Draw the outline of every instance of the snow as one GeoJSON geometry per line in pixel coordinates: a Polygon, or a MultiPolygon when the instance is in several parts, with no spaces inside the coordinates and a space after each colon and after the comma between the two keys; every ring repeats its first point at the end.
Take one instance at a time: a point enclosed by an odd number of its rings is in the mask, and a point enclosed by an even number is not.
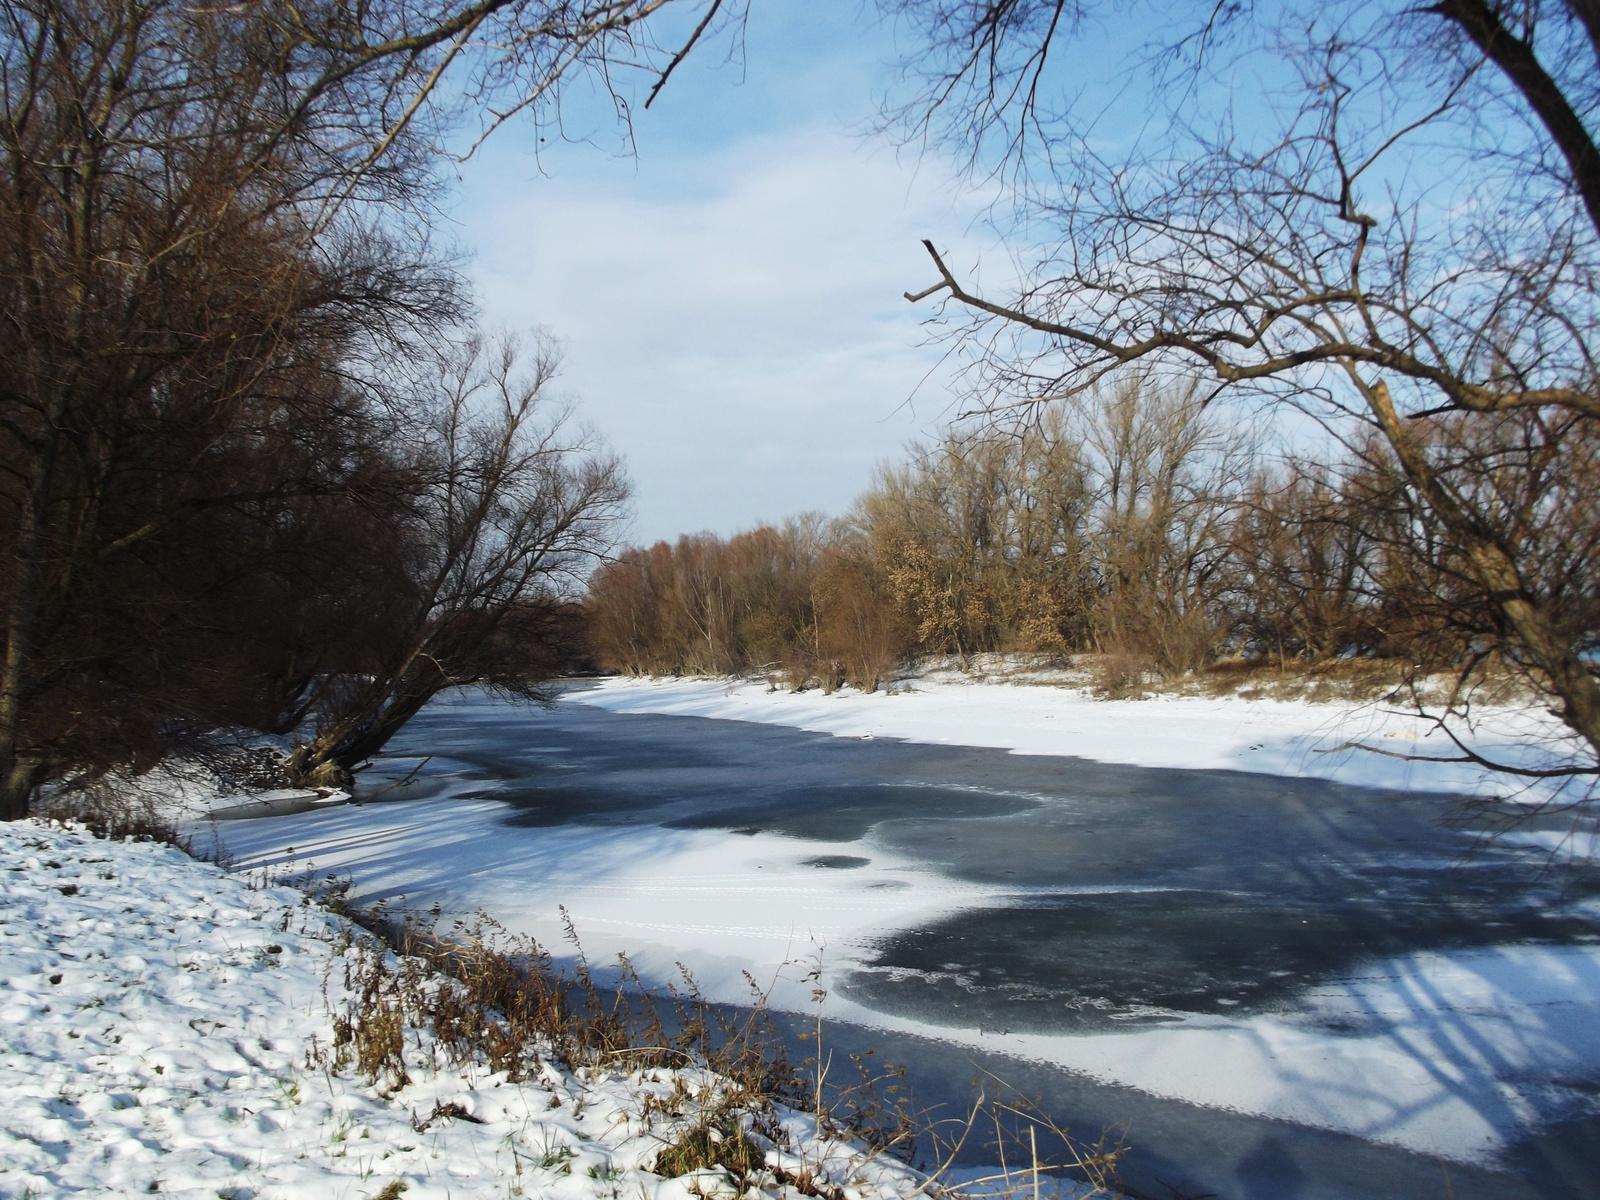
{"type": "MultiPolygon", "coordinates": [[[[765,681],[610,678],[590,689],[566,693],[565,700],[617,712],[693,716],[767,723],[852,738],[891,737],[913,742],[1007,749],[1022,754],[1075,756],[1094,761],[1152,767],[1237,770],[1276,775],[1323,778],[1356,785],[1466,794],[1515,793],[1519,799],[1542,799],[1548,788],[1524,789],[1468,763],[1420,763],[1347,746],[1354,741],[1393,754],[1451,757],[1459,753],[1429,721],[1388,704],[1153,695],[1141,700],[1105,700],[1073,687],[918,680],[909,687],[868,694],[846,688],[831,694],[774,690],[765,681]]],[[[1517,765],[1544,766],[1575,750],[1568,731],[1549,713],[1524,706],[1476,709],[1469,745],[1482,755],[1517,765]]]]}
{"type": "MultiPolygon", "coordinates": [[[[1544,1123],[1592,1110],[1600,1069],[1600,946],[1498,946],[1488,950],[1414,955],[1368,963],[1360,976],[1315,989],[1298,1017],[1207,1018],[1135,1033],[1053,1036],[938,1029],[836,1000],[833,1015],[872,1026],[930,1035],[1064,1067],[1161,1096],[1340,1131],[1462,1161],[1484,1162],[1544,1123]]],[[[1352,742],[1434,756],[1457,753],[1422,717],[1379,704],[1156,696],[1138,700],[1103,700],[1071,687],[917,680],[910,690],[794,694],[746,681],[608,679],[565,700],[617,712],[693,716],[776,724],[847,737],[986,747],[1151,767],[1238,770],[1418,791],[1490,794],[1507,792],[1507,781],[1468,764],[1417,763],[1341,747],[1352,742]]],[[[1479,709],[1470,746],[1499,760],[1543,766],[1572,748],[1557,720],[1538,709],[1479,709]]],[[[1516,833],[1512,839],[1580,858],[1594,855],[1594,833],[1516,833]]],[[[1550,792],[1512,787],[1513,798],[1536,802],[1550,792]]]]}
{"type": "MultiPolygon", "coordinates": [[[[439,799],[343,806],[219,825],[240,869],[352,874],[360,895],[466,914],[481,907],[509,928],[561,951],[564,917],[575,920],[591,962],[626,950],[646,979],[669,979],[679,961],[690,964],[711,1000],[748,1000],[747,969],[784,1009],[804,1009],[810,993],[802,965],[820,954],[830,985],[883,933],[1004,899],[997,890],[947,878],[867,840],[871,862],[852,871],[817,870],[810,861],[829,854],[863,854],[863,843],[797,839],[773,834],[619,826],[507,827],[505,804],[449,793],[439,799]]],[[[1210,1016],[1130,1032],[1048,1035],[940,1027],[864,1008],[833,991],[829,1017],[1047,1063],[1166,1098],[1333,1130],[1451,1159],[1484,1164],[1542,1125],[1593,1110],[1600,1073],[1600,945],[1503,947],[1376,960],[1301,997],[1296,1012],[1242,1017],[1210,1016]]],[[[1467,765],[1412,763],[1339,747],[1353,741],[1430,754],[1451,752],[1416,715],[1367,704],[1182,697],[1107,702],[1070,688],[919,681],[892,694],[772,692],[763,682],[609,680],[565,700],[609,710],[763,722],[849,737],[989,747],[1151,767],[1233,769],[1433,792],[1504,792],[1504,784],[1467,765]]],[[[1560,753],[1558,726],[1542,712],[1482,710],[1473,745],[1486,753],[1536,762],[1560,753]]],[[[297,1107],[297,1147],[319,1146],[301,1168],[336,1171],[328,1146],[336,1097],[328,1094],[318,1126],[297,1107]]],[[[397,1150],[410,1128],[408,1118],[386,1125],[364,1108],[360,1119],[419,1188],[429,1176],[397,1150]]],[[[507,1166],[479,1127],[449,1128],[486,1172],[507,1166]]],[[[1593,852],[1592,834],[1527,833],[1533,843],[1582,856],[1593,852]]],[[[189,811],[223,804],[188,788],[189,811]]],[[[318,990],[297,1001],[307,1014],[321,1011],[318,990]]],[[[362,1090],[335,1079],[342,1097],[362,1090]]],[[[308,1093],[326,1084],[299,1076],[308,1093]]]]}
{"type": "MultiPolygon", "coordinates": [[[[448,1068],[420,1030],[406,1056],[412,1082],[392,1094],[319,1064],[310,1048],[332,1044],[331,1014],[345,1001],[344,966],[371,948],[357,932],[295,892],[198,862],[160,843],[100,840],[76,826],[22,822],[0,827],[0,1197],[168,1195],[253,1200],[405,1194],[415,1200],[527,1194],[574,1200],[687,1200],[691,1196],[734,1196],[733,1182],[715,1169],[667,1181],[648,1172],[655,1155],[695,1115],[661,1116],[677,1077],[709,1105],[722,1085],[704,1070],[564,1073],[546,1062],[538,1082],[518,1084],[483,1068],[448,1068]],[[454,1105],[471,1119],[435,1116],[439,1105],[454,1105]]],[[[769,1165],[812,1168],[848,1187],[847,1200],[888,1200],[917,1193],[924,1179],[900,1165],[817,1136],[806,1114],[778,1110],[788,1147],[767,1143],[769,1165]]],[[[771,1189],[799,1200],[792,1186],[771,1189]]]]}
{"type": "MultiPolygon", "coordinates": [[[[810,997],[805,961],[820,952],[830,987],[880,935],[942,913],[1002,901],[1002,894],[898,861],[881,846],[870,846],[871,864],[848,872],[820,870],[806,863],[824,853],[863,853],[862,843],[815,842],[767,834],[574,825],[512,831],[503,824],[504,806],[485,800],[430,800],[344,807],[264,821],[228,822],[221,832],[242,868],[352,873],[362,894],[465,913],[481,906],[509,928],[561,950],[564,916],[570,914],[594,963],[625,950],[647,979],[671,979],[678,961],[688,963],[711,1000],[747,1002],[750,969],[779,1008],[803,1012],[810,997]]],[[[1061,1067],[1168,1098],[1334,1130],[1460,1161],[1486,1163],[1531,1130],[1589,1109],[1600,1073],[1600,946],[1510,946],[1367,962],[1360,975],[1316,988],[1299,1015],[1192,1018],[1178,1025],[1089,1035],[1022,1034],[936,1026],[866,1008],[834,990],[825,1006],[830,1019],[933,1038],[1061,1067]]]]}
{"type": "MultiPolygon", "coordinates": [[[[1063,1066],[1109,1083],[1131,1086],[1158,1096],[1337,1131],[1449,1159],[1489,1165],[1513,1142],[1548,1123],[1595,1110],[1594,1084],[1600,1080],[1600,947],[1511,946],[1471,952],[1420,954],[1369,963],[1359,977],[1339,980],[1311,990],[1307,1014],[1236,1019],[1209,1018],[1137,1032],[1063,1037],[956,1030],[940,1032],[962,1044],[1063,1066]]],[[[877,1017],[880,1027],[928,1033],[914,1022],[877,1017]]],[[[835,1008],[841,1018],[874,1020],[872,1013],[835,1008]]]]}
{"type": "Polygon", "coordinates": [[[508,831],[504,804],[484,799],[433,799],[346,806],[259,821],[231,821],[197,830],[197,839],[218,838],[242,869],[354,877],[365,901],[383,899],[421,909],[436,904],[457,915],[483,909],[511,928],[558,952],[566,947],[565,914],[572,915],[589,960],[604,963],[623,950],[648,979],[675,979],[677,961],[689,963],[712,998],[738,1004],[750,998],[744,972],[750,970],[780,1008],[806,1010],[812,987],[794,965],[823,947],[829,968],[845,965],[851,952],[878,934],[998,899],[998,890],[945,877],[874,846],[870,863],[849,871],[817,869],[814,859],[861,848],[853,843],[807,840],[777,834],[575,824],[508,831]]]}

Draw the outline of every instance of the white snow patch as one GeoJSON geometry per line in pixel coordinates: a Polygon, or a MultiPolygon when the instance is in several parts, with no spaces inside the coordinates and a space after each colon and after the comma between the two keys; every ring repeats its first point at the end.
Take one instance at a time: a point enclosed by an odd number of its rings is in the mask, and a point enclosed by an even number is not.
{"type": "Polygon", "coordinates": [[[801,970],[783,970],[825,946],[830,975],[880,936],[999,898],[1001,890],[954,879],[876,846],[802,839],[773,833],[570,824],[508,831],[505,803],[479,799],[430,800],[352,805],[261,820],[235,820],[196,829],[196,839],[220,838],[240,870],[354,877],[363,904],[383,900],[419,909],[436,904],[454,915],[483,909],[516,933],[529,935],[556,953],[566,950],[566,917],[570,915],[590,962],[604,963],[625,952],[648,980],[675,980],[678,961],[691,964],[699,983],[713,999],[738,1004],[751,999],[744,972],[751,971],[776,1006],[804,1012],[812,991],[801,970]],[[814,860],[840,854],[869,857],[865,864],[848,870],[818,868],[814,860]]]}
{"type": "MultiPolygon", "coordinates": [[[[755,681],[607,678],[591,689],[569,691],[562,699],[615,712],[694,716],[765,723],[853,738],[897,738],[912,742],[1006,749],[1020,754],[1059,755],[1146,767],[1236,770],[1407,790],[1472,794],[1516,792],[1528,800],[1548,796],[1548,787],[1527,789],[1469,763],[1416,762],[1344,746],[1359,743],[1398,754],[1452,757],[1460,752],[1419,715],[1377,703],[1253,700],[1162,695],[1139,700],[1099,700],[1080,688],[918,680],[910,690],[789,693],[755,681]]],[[[1471,745],[1479,754],[1514,765],[1545,766],[1573,749],[1570,732],[1548,713],[1528,706],[1477,710],[1471,745]]]]}
{"type": "MultiPolygon", "coordinates": [[[[665,1181],[646,1170],[676,1128],[646,1114],[646,1096],[667,1099],[679,1074],[693,1091],[717,1085],[705,1071],[567,1074],[547,1064],[539,1082],[518,1084],[484,1069],[443,1068],[420,1032],[406,1063],[414,1081],[393,1095],[307,1062],[313,1036],[327,1047],[332,1035],[329,1006],[341,1006],[349,929],[290,889],[260,888],[159,844],[102,841],[74,827],[26,822],[0,826],[0,1197],[169,1195],[240,1200],[370,1197],[400,1183],[408,1200],[527,1195],[573,1200],[686,1200],[693,1195],[733,1197],[737,1188],[717,1170],[665,1181]],[[438,1104],[455,1104],[477,1120],[428,1119],[438,1104]]],[[[914,1196],[924,1180],[906,1167],[818,1137],[803,1113],[783,1116],[791,1145],[771,1149],[819,1170],[857,1200],[914,1196]]],[[[792,1186],[770,1192],[799,1200],[792,1186]]]]}

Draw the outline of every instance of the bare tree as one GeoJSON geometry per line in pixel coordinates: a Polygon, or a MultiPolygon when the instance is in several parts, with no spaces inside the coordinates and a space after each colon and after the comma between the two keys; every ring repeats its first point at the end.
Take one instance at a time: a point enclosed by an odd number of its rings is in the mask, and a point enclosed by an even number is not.
{"type": "Polygon", "coordinates": [[[377,625],[382,636],[365,657],[322,681],[318,730],[290,756],[289,771],[297,779],[323,784],[347,781],[349,769],[377,752],[428,701],[447,688],[482,684],[531,698],[561,663],[550,637],[562,635],[562,614],[574,605],[582,580],[611,546],[628,491],[620,466],[547,395],[558,363],[551,344],[541,341],[524,370],[514,339],[491,344],[472,338],[443,359],[432,382],[435,398],[418,400],[432,418],[413,433],[414,494],[401,510],[391,545],[397,560],[387,611],[377,625]]]}
{"type": "MultiPolygon", "coordinates": [[[[116,724],[118,697],[166,695],[162,680],[113,687],[101,600],[128,584],[123,565],[167,542],[196,508],[260,503],[261,490],[235,490],[214,474],[200,490],[196,468],[218,447],[374,402],[372,377],[419,331],[460,316],[458,283],[429,253],[426,228],[440,147],[458,120],[475,121],[480,136],[519,113],[559,128],[562,86],[585,75],[607,92],[620,73],[637,71],[660,82],[729,9],[717,0],[266,0],[239,5],[192,5],[173,0],[17,0],[0,15],[0,446],[0,818],[22,817],[39,782],[85,764],[84,715],[94,710],[116,724]],[[670,7],[702,18],[677,46],[656,45],[652,31],[670,7]]],[[[134,625],[154,634],[159,609],[154,595],[134,625]]],[[[626,90],[615,92],[620,116],[628,113],[626,90]]]]}
{"type": "Polygon", "coordinates": [[[1130,379],[1079,409],[1077,420],[1066,423],[1090,451],[1095,490],[1087,532],[1100,591],[1090,621],[1099,649],[1152,654],[1165,669],[1180,673],[1202,666],[1233,638],[1232,618],[1224,609],[1242,483],[1255,463],[1255,446],[1247,431],[1235,430],[1204,409],[1192,389],[1155,388],[1146,381],[1130,379]]]}
{"type": "Polygon", "coordinates": [[[1586,0],[1442,0],[1437,5],[1285,4],[1271,18],[1246,5],[1180,7],[1167,36],[1137,57],[1164,109],[1125,155],[1108,158],[1086,112],[1073,108],[1060,68],[1084,17],[1107,13],[1060,0],[905,0],[893,6],[925,30],[924,89],[901,114],[917,131],[960,143],[980,166],[1009,170],[1025,191],[1031,215],[1059,231],[1018,293],[997,300],[968,287],[930,242],[937,282],[909,300],[941,294],[962,333],[986,347],[978,386],[1025,404],[1079,395],[1130,364],[1209,379],[1209,394],[1248,393],[1309,410],[1352,446],[1373,431],[1506,635],[1501,645],[1532,677],[1586,749],[1564,770],[1587,777],[1600,770],[1600,685],[1585,631],[1574,631],[1522,543],[1507,535],[1473,476],[1430,450],[1443,442],[1472,443],[1472,425],[1518,411],[1600,418],[1595,332],[1600,326],[1600,160],[1593,133],[1600,96],[1600,16],[1586,0]]]}
{"type": "Polygon", "coordinates": [[[594,573],[584,605],[591,646],[604,666],[637,674],[721,674],[745,671],[787,674],[793,687],[805,686],[822,656],[817,581],[824,559],[840,549],[841,528],[812,514],[785,522],[781,528],[762,526],[725,540],[710,534],[688,535],[644,549],[627,549],[594,573]]]}
{"type": "Polygon", "coordinates": [[[1277,655],[1282,665],[1290,657],[1329,660],[1345,655],[1389,653],[1392,640],[1378,629],[1382,614],[1371,606],[1374,537],[1358,512],[1368,495],[1354,496],[1342,465],[1292,459],[1279,470],[1260,470],[1248,480],[1233,541],[1244,642],[1259,651],[1277,655]]]}

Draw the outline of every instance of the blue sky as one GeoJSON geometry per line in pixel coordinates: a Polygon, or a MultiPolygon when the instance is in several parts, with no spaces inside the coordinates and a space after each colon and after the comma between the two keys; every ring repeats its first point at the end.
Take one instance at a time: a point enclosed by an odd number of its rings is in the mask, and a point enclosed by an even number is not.
{"type": "Polygon", "coordinates": [[[919,239],[929,235],[970,265],[996,245],[980,220],[987,197],[937,158],[906,152],[864,132],[892,78],[893,35],[855,0],[764,0],[753,6],[742,63],[713,52],[686,62],[650,110],[635,117],[636,155],[625,154],[604,114],[575,103],[569,133],[594,133],[593,144],[536,143],[527,127],[505,127],[463,168],[455,215],[488,326],[544,326],[567,344],[563,386],[628,462],[637,489],[632,540],[645,541],[705,529],[726,533],[804,510],[841,511],[868,482],[872,467],[952,412],[940,348],[926,344],[925,306],[915,309],[901,297],[932,279],[919,239]]]}
{"type": "MultiPolygon", "coordinates": [[[[576,95],[566,110],[568,142],[514,123],[500,130],[460,172],[457,227],[488,327],[544,327],[567,345],[563,386],[627,461],[636,486],[636,543],[707,529],[723,534],[807,510],[840,513],[869,482],[873,467],[954,415],[953,372],[923,322],[937,306],[906,304],[902,294],[933,282],[919,239],[932,237],[953,267],[990,293],[1004,296],[1030,254],[1027,229],[1011,228],[1008,247],[985,221],[999,192],[964,180],[953,164],[869,132],[903,51],[870,0],[753,0],[743,54],[730,61],[725,40],[689,58],[648,112],[640,107],[651,78],[638,78],[631,154],[606,103],[576,95]]],[[[1292,64],[1270,51],[1272,26],[1252,27],[1241,58],[1224,57],[1168,110],[1150,91],[1149,40],[1164,37],[1159,5],[1136,4],[1110,12],[1102,28],[1078,29],[1054,59],[1047,92],[1082,115],[1097,112],[1089,144],[1111,160],[1166,133],[1165,116],[1232,119],[1238,133],[1277,136],[1280,106],[1298,101],[1292,64]]],[[[1379,200],[1391,184],[1412,198],[1433,191],[1437,212],[1467,197],[1442,163],[1462,146],[1409,146],[1389,173],[1366,181],[1379,200]]],[[[1293,27],[1297,5],[1279,13],[1293,27]]]]}

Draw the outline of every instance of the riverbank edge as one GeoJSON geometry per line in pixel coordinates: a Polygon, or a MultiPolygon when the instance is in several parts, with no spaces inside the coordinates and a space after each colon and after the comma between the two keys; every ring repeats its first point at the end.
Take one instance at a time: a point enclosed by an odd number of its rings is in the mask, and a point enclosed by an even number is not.
{"type": "Polygon", "coordinates": [[[766,678],[718,677],[649,678],[617,675],[570,681],[560,699],[623,713],[687,716],[772,724],[848,738],[888,737],[918,743],[970,746],[1152,768],[1219,770],[1322,779],[1359,786],[1503,799],[1518,812],[1585,802],[1593,781],[1584,777],[1532,779],[1487,769],[1462,751],[1512,766],[1539,770],[1575,762],[1583,752],[1570,731],[1550,712],[1524,704],[1475,707],[1468,723],[1447,733],[1433,713],[1382,700],[1282,698],[1234,694],[1215,696],[1144,693],[1138,698],[1106,698],[1085,684],[1029,671],[1018,675],[939,669],[908,676],[872,694],[853,689],[791,691],[766,678]]]}
{"type": "MultiPolygon", "coordinates": [[[[960,1189],[833,1129],[826,1118],[748,1091],[699,1062],[670,1066],[643,1055],[589,1053],[575,1066],[546,1044],[523,1072],[444,1049],[441,1030],[410,1021],[402,1005],[388,1005],[383,981],[406,977],[426,991],[453,987],[426,962],[398,955],[344,912],[263,876],[233,874],[148,836],[101,837],[79,823],[32,819],[0,826],[0,959],[5,977],[0,996],[0,1194],[41,1198],[97,1191],[279,1200],[309,1194],[413,1199],[531,1194],[577,1200],[910,1200],[923,1195],[1007,1194],[1032,1185],[1009,1180],[960,1189]],[[366,1062],[369,1044],[387,1022],[393,1054],[381,1068],[366,1062]],[[724,1142],[755,1158],[730,1171],[724,1142]]],[[[1053,1200],[1096,1193],[1046,1183],[1053,1200]]]]}

